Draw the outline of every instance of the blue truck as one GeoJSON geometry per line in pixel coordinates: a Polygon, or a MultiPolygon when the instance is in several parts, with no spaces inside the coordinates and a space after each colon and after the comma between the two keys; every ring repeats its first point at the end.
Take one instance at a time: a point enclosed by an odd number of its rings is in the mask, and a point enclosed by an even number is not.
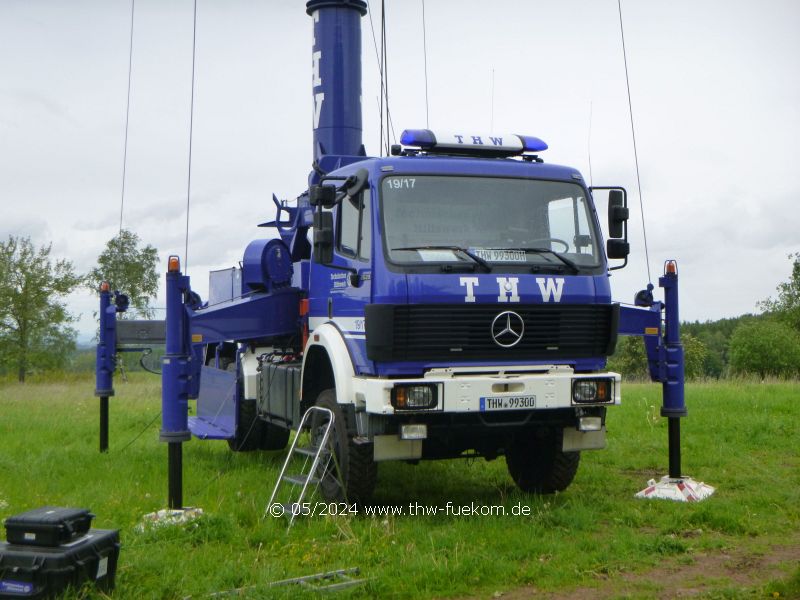
{"type": "MultiPolygon", "coordinates": [[[[278,233],[249,243],[239,267],[211,273],[207,301],[194,294],[177,258],[171,256],[167,276],[167,338],[163,369],[163,416],[161,437],[170,447],[170,505],[180,506],[180,445],[192,437],[227,440],[233,451],[284,449],[306,410],[319,405],[335,414],[333,443],[343,486],[321,484],[322,495],[329,500],[367,501],[374,489],[378,463],[478,456],[491,460],[503,455],[516,486],[527,492],[550,493],[569,487],[577,471],[581,452],[605,447],[607,407],[620,404],[620,375],[605,369],[619,334],[645,335],[653,378],[665,383],[665,413],[675,425],[684,414],[682,352],[675,327],[662,337],[662,303],[652,301],[651,287],[639,296],[640,309],[612,302],[609,273],[627,262],[627,198],[623,188],[607,188],[609,238],[604,242],[592,190],[575,168],[546,164],[539,156],[548,146],[537,137],[493,132],[406,130],[388,156],[368,157],[362,143],[360,22],[367,9],[365,0],[309,0],[305,8],[313,20],[312,85],[314,137],[313,164],[306,190],[292,201],[274,199],[277,218],[263,225],[278,233]],[[196,416],[187,418],[188,399],[198,398],[196,416]]],[[[661,282],[674,297],[672,322],[677,326],[677,275],[673,267],[661,282]]],[[[98,396],[107,393],[111,383],[98,377],[98,396]]]]}

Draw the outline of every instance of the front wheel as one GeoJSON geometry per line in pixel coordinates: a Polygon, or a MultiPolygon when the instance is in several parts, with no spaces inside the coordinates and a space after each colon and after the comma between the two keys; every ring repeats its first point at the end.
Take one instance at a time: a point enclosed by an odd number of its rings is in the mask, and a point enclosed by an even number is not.
{"type": "MultiPolygon", "coordinates": [[[[341,408],[336,399],[335,389],[328,389],[321,392],[317,399],[316,406],[331,410],[334,417],[334,423],[330,435],[331,446],[336,457],[336,461],[331,461],[321,478],[319,486],[322,496],[328,501],[364,502],[372,496],[377,479],[377,465],[373,460],[372,444],[356,444],[348,434],[346,422],[341,408]],[[337,478],[336,465],[338,465],[344,489],[343,490],[337,478]]],[[[324,424],[321,416],[314,415],[311,426],[311,435],[315,445],[321,441],[324,424]]]]}
{"type": "Polygon", "coordinates": [[[516,484],[521,490],[529,493],[548,494],[565,490],[572,482],[576,474],[580,460],[580,452],[562,452],[562,434],[560,429],[549,429],[545,431],[531,432],[528,436],[514,438],[506,449],[506,460],[509,473],[516,484]]]}

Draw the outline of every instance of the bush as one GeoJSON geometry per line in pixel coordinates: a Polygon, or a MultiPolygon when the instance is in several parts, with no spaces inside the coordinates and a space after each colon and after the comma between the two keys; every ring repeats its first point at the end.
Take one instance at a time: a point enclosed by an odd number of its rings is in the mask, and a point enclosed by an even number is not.
{"type": "Polygon", "coordinates": [[[642,337],[636,336],[624,336],[619,338],[615,352],[609,359],[607,364],[608,370],[618,372],[626,379],[641,380],[649,380],[649,376],[644,343],[642,337]]]}
{"type": "Polygon", "coordinates": [[[759,319],[742,323],[733,333],[730,344],[730,368],[734,374],[753,374],[763,378],[770,376],[785,378],[800,376],[800,334],[785,324],[772,319],[759,319]]]}
{"type": "MultiPolygon", "coordinates": [[[[619,372],[627,379],[640,380],[649,380],[649,374],[644,342],[642,337],[636,336],[624,336],[619,341],[615,353],[608,360],[608,370],[619,372]]],[[[685,376],[687,380],[702,378],[705,374],[705,363],[707,355],[706,345],[698,338],[685,332],[681,337],[681,342],[684,347],[684,358],[685,376]]]]}

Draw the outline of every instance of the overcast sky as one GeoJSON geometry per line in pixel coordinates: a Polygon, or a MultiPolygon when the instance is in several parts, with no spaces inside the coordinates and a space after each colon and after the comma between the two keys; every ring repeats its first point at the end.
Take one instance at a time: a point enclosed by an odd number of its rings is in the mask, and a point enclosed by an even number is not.
{"type": "MultiPolygon", "coordinates": [[[[790,273],[789,253],[800,251],[796,150],[800,132],[800,6],[797,0],[733,1],[623,0],[622,4],[651,268],[655,284],[665,258],[679,260],[683,320],[707,320],[752,312],[790,273]]],[[[612,281],[616,300],[630,301],[647,277],[616,0],[542,2],[534,0],[425,0],[430,128],[509,132],[539,136],[550,145],[545,161],[575,166],[596,185],[620,184],[631,192],[631,261],[612,281]]],[[[89,270],[107,242],[119,229],[131,7],[130,0],[0,0],[0,236],[30,236],[36,244],[53,243],[53,256],[69,258],[81,273],[89,270]]],[[[292,199],[304,189],[311,161],[311,22],[300,0],[197,0],[197,42],[192,183],[188,267],[194,287],[205,296],[208,270],[236,265],[248,241],[271,233],[255,226],[274,217],[271,195],[292,199]]],[[[136,0],[127,171],[123,224],[159,250],[164,271],[168,254],[184,254],[191,81],[193,0],[136,0]]],[[[390,107],[396,132],[426,126],[422,0],[386,0],[390,107]]],[[[369,154],[378,154],[378,70],[369,17],[362,19],[364,139],[369,154]]],[[[92,337],[96,296],[86,290],[69,298],[83,341],[92,337]]],[[[380,1],[370,0],[376,32],[380,21],[380,1]]]]}

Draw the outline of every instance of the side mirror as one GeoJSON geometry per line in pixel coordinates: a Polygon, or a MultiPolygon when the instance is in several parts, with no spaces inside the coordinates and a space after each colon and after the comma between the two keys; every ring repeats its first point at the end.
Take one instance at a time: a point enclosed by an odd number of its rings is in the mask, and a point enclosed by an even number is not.
{"type": "Polygon", "coordinates": [[[309,204],[314,207],[321,206],[325,208],[330,208],[334,206],[336,202],[336,188],[331,185],[312,185],[309,190],[309,204]]]}
{"type": "Polygon", "coordinates": [[[333,241],[334,235],[333,214],[330,212],[325,212],[317,211],[313,217],[314,238],[313,249],[313,254],[315,262],[325,265],[332,263],[333,259],[333,241]]]}
{"type": "Polygon", "coordinates": [[[624,225],[629,217],[629,210],[625,205],[625,200],[623,192],[617,189],[609,191],[608,200],[608,219],[609,237],[614,238],[624,238],[624,225]]]}
{"type": "Polygon", "coordinates": [[[357,195],[367,187],[368,183],[369,172],[365,169],[359,169],[355,174],[348,177],[342,187],[343,191],[351,198],[357,195]]]}
{"type": "Polygon", "coordinates": [[[606,243],[606,252],[609,259],[626,259],[630,252],[629,243],[622,239],[609,239],[606,243]]]}

